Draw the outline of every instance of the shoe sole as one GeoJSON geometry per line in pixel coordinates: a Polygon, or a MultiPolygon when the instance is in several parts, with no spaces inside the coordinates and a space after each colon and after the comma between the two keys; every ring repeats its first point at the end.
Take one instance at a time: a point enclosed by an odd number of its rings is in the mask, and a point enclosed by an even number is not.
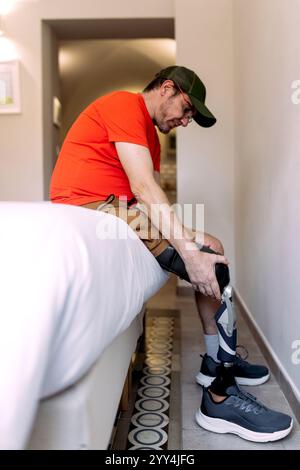
{"type": "Polygon", "coordinates": [[[212,418],[207,416],[202,413],[200,407],[195,416],[196,421],[198,425],[207,430],[213,432],[222,434],[229,433],[237,435],[242,438],[249,441],[256,442],[267,442],[276,441],[281,439],[287,436],[290,432],[293,426],[293,420],[291,420],[291,424],[289,428],[271,433],[267,433],[255,432],[242,427],[238,425],[222,419],[218,418],[212,418]]]}
{"type": "MultiPolygon", "coordinates": [[[[260,385],[264,383],[270,378],[270,374],[268,373],[267,375],[259,378],[253,378],[235,377],[236,381],[239,385],[244,385],[251,386],[260,385]]],[[[200,371],[196,376],[195,378],[197,383],[205,387],[209,387],[215,378],[216,377],[212,377],[202,374],[200,371]]]]}

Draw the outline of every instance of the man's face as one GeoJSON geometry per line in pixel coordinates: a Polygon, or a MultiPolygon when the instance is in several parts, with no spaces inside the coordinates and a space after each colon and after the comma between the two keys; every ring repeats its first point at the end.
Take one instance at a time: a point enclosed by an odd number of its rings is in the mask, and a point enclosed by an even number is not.
{"type": "Polygon", "coordinates": [[[169,84],[163,84],[165,87],[160,103],[156,111],[154,122],[162,133],[167,134],[174,128],[181,126],[186,127],[192,119],[192,117],[195,113],[195,110],[187,94],[182,91],[176,93],[175,85],[169,84]]]}

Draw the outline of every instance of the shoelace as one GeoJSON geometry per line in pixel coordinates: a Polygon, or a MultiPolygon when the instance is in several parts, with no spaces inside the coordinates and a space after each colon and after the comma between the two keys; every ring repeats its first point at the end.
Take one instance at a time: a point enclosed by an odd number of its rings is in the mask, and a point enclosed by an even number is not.
{"type": "Polygon", "coordinates": [[[237,345],[236,348],[236,352],[239,349],[243,350],[245,355],[244,354],[244,358],[241,353],[237,352],[236,353],[236,357],[238,361],[245,361],[246,363],[246,358],[247,360],[249,354],[248,351],[245,346],[241,345],[237,345]]]}
{"type": "MultiPolygon", "coordinates": [[[[249,354],[247,348],[245,346],[241,345],[237,345],[236,347],[236,351],[238,348],[243,350],[245,355],[244,354],[244,358],[241,353],[237,352],[236,353],[236,362],[247,362],[246,359],[247,359],[249,354]]],[[[200,356],[203,360],[204,356],[204,355],[200,353],[200,356]]]]}
{"type": "Polygon", "coordinates": [[[244,391],[239,388],[237,393],[236,396],[245,402],[246,402],[247,405],[251,405],[253,411],[256,411],[260,413],[267,409],[267,407],[257,400],[258,399],[249,393],[244,391]]]}

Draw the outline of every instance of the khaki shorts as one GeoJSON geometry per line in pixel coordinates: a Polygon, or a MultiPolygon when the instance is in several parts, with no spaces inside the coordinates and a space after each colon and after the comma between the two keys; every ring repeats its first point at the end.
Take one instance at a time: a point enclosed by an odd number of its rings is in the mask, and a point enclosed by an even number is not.
{"type": "Polygon", "coordinates": [[[170,244],[168,241],[151,222],[151,221],[139,208],[137,204],[130,205],[123,201],[119,200],[112,195],[105,200],[101,200],[86,204],[82,206],[88,208],[101,211],[115,215],[125,221],[135,232],[155,257],[159,256],[170,244]]]}

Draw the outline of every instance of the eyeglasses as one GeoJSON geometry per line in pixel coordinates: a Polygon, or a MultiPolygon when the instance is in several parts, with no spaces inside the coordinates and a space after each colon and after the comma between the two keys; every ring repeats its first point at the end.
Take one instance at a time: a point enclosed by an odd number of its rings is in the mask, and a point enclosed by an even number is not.
{"type": "Polygon", "coordinates": [[[193,120],[193,115],[191,115],[190,116],[191,111],[192,113],[193,114],[193,106],[185,97],[183,92],[181,88],[178,84],[175,84],[176,86],[179,90],[183,98],[183,99],[187,106],[184,110],[184,118],[188,119],[188,124],[190,124],[193,120]]]}

